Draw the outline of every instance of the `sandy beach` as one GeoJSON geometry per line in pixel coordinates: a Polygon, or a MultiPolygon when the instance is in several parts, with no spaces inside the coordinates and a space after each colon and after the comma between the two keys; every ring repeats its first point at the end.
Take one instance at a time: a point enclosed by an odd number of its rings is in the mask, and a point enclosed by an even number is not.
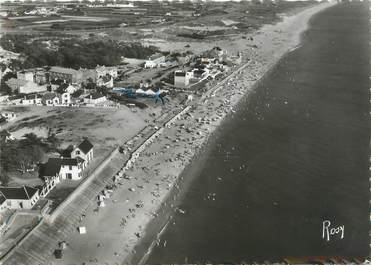
{"type": "MultiPolygon", "coordinates": [[[[86,215],[80,223],[87,228],[87,234],[81,235],[75,232],[67,240],[68,246],[62,261],[56,261],[51,264],[115,264],[130,263],[145,253],[135,253],[134,249],[140,242],[149,223],[158,217],[171,190],[175,189],[174,195],[178,186],[179,177],[186,166],[202,148],[213,132],[220,124],[226,115],[233,113],[233,108],[239,100],[253,90],[253,85],[288,51],[295,48],[300,43],[300,34],[307,28],[307,24],[312,15],[332,5],[325,3],[308,9],[287,18],[275,25],[266,25],[253,35],[253,43],[257,45],[258,49],[248,48],[243,54],[245,59],[250,58],[249,62],[227,79],[209,90],[203,98],[190,103],[191,109],[171,126],[165,127],[162,133],[139,157],[133,166],[124,173],[125,177],[119,181],[109,198],[105,198],[105,207],[98,208],[97,204],[87,211],[86,215]]],[[[179,211],[182,209],[173,209],[179,211]]]]}
{"type": "MultiPolygon", "coordinates": [[[[79,264],[132,264],[145,263],[146,246],[151,245],[155,238],[144,236],[150,224],[156,223],[151,234],[161,232],[155,228],[167,222],[167,216],[173,211],[182,211],[169,202],[169,195],[177,197],[179,186],[182,181],[181,173],[200,152],[204,146],[224,119],[234,113],[234,109],[241,98],[253,92],[254,86],[285,53],[295,48],[300,42],[300,35],[307,27],[307,23],[314,14],[332,5],[332,3],[322,3],[285,18],[282,22],[272,25],[265,25],[252,35],[253,39],[243,51],[244,63],[227,78],[220,83],[208,83],[209,91],[201,97],[188,102],[189,110],[182,115],[172,125],[160,127],[161,132],[147,148],[140,153],[134,164],[123,172],[123,177],[113,181],[114,173],[124,166],[124,159],[118,153],[112,161],[113,165],[109,165],[110,170],[103,170],[97,177],[111,178],[112,192],[105,196],[104,207],[98,207],[98,199],[90,203],[90,207],[83,213],[75,212],[81,216],[78,226],[86,226],[87,234],[79,234],[76,227],[65,234],[65,240],[67,244],[62,261],[50,257],[48,264],[66,264],[70,265],[79,264]],[[257,44],[257,48],[250,46],[257,44]]],[[[2,264],[11,264],[11,260],[7,260],[2,264]]]]}

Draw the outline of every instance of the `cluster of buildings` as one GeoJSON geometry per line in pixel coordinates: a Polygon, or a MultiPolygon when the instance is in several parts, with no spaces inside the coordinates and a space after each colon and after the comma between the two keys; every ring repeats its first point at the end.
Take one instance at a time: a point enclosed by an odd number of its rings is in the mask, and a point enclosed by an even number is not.
{"type": "Polygon", "coordinates": [[[231,66],[240,64],[242,61],[242,56],[239,52],[236,56],[228,56],[226,51],[221,50],[219,47],[214,47],[213,49],[205,53],[199,58],[191,69],[187,70],[176,70],[174,73],[174,87],[185,88],[192,84],[199,82],[199,81],[207,78],[209,79],[213,79],[219,75],[222,71],[226,71],[231,66]]]}
{"type": "Polygon", "coordinates": [[[82,178],[82,173],[83,171],[93,159],[94,155],[94,151],[92,143],[88,139],[84,139],[78,146],[73,148],[73,149],[70,153],[60,157],[56,158],[49,158],[48,162],[44,166],[42,173],[43,177],[46,182],[50,182],[55,180],[58,184],[62,180],[66,179],[73,180],[78,180],[82,178]]]}
{"type": "Polygon", "coordinates": [[[17,72],[17,78],[11,78],[5,82],[11,88],[13,92],[20,94],[27,94],[38,93],[47,91],[49,86],[53,92],[58,86],[52,83],[53,81],[60,80],[69,84],[80,85],[84,83],[93,82],[99,85],[105,85],[109,87],[113,87],[113,79],[118,76],[118,71],[117,67],[112,67],[98,66],[94,69],[83,69],[75,70],[75,69],[53,66],[49,70],[42,68],[29,69],[20,71],[17,72]]]}
{"type": "MultiPolygon", "coordinates": [[[[95,83],[99,86],[104,86],[108,88],[112,88],[114,79],[118,77],[118,71],[117,67],[112,67],[98,66],[94,69],[81,69],[77,70],[73,69],[54,66],[47,70],[43,68],[28,69],[17,72],[17,77],[8,79],[6,83],[11,89],[13,93],[23,95],[23,97],[18,97],[12,102],[16,104],[29,105],[62,106],[70,106],[77,103],[94,104],[98,104],[106,100],[106,97],[100,94],[96,94],[85,95],[85,97],[76,101],[72,96],[73,93],[80,89],[82,84],[86,84],[90,82],[95,83]],[[61,84],[66,84],[66,88],[62,91],[58,90],[61,84]]],[[[9,96],[3,99],[8,100],[9,96]]]]}
{"type": "Polygon", "coordinates": [[[152,68],[164,66],[166,65],[166,58],[163,54],[159,53],[156,53],[151,56],[145,61],[144,68],[152,68]]]}
{"type": "Polygon", "coordinates": [[[94,158],[94,148],[92,143],[88,139],[84,139],[79,145],[73,148],[68,157],[50,158],[44,166],[42,172],[42,176],[44,180],[44,184],[42,187],[38,188],[26,186],[18,187],[0,187],[0,213],[6,210],[28,210],[33,208],[40,198],[44,197],[59,183],[63,180],[80,180],[82,177],[82,172],[94,158]]]}

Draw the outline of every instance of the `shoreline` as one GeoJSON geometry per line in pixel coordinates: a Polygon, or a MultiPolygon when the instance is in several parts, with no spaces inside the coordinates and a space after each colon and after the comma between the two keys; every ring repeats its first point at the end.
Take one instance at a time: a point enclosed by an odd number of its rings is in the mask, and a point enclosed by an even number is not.
{"type": "Polygon", "coordinates": [[[149,247],[153,242],[151,235],[151,223],[154,227],[152,235],[156,235],[168,220],[167,218],[175,208],[171,203],[166,203],[173,197],[180,197],[185,194],[187,185],[191,185],[192,179],[182,180],[185,173],[190,170],[201,170],[191,166],[201,156],[206,159],[204,146],[214,139],[224,122],[228,121],[227,115],[232,115],[240,100],[254,91],[255,86],[285,54],[297,45],[303,31],[307,28],[307,24],[312,15],[332,5],[328,3],[322,3],[304,10],[294,16],[286,17],[283,21],[273,25],[265,25],[253,34],[255,41],[259,48],[247,50],[247,56],[250,60],[249,65],[242,70],[233,72],[232,77],[227,77],[208,92],[209,96],[205,101],[198,100],[188,113],[184,115],[170,127],[163,127],[164,132],[155,139],[140,155],[132,167],[125,171],[126,176],[113,191],[110,197],[105,200],[105,207],[93,209],[96,202],[92,201],[84,219],[80,221],[80,225],[87,228],[88,234],[82,235],[73,232],[67,239],[68,246],[62,261],[51,259],[51,264],[76,264],[91,261],[100,264],[117,264],[121,263],[132,264],[140,261],[147,250],[145,246],[146,240],[149,247]],[[161,217],[157,217],[161,211],[166,213],[161,213],[161,217]],[[208,104],[202,103],[208,100],[208,104]]]}
{"type": "MultiPolygon", "coordinates": [[[[158,210],[157,213],[162,213],[161,217],[152,219],[149,224],[146,225],[144,236],[136,246],[134,254],[126,258],[122,265],[129,264],[137,264],[141,265],[146,263],[151,254],[153,248],[155,244],[161,244],[160,237],[165,231],[168,225],[172,225],[172,222],[174,211],[181,203],[189,188],[195,179],[194,177],[185,180],[185,176],[194,176],[203,169],[200,166],[207,158],[211,150],[212,143],[215,141],[223,127],[226,126],[229,116],[234,114],[229,112],[222,118],[221,122],[211,133],[196,152],[191,160],[181,172],[177,180],[176,184],[168,194],[158,210]]],[[[311,15],[300,28],[300,33],[295,36],[290,44],[297,42],[297,44],[292,47],[288,47],[286,52],[281,55],[279,59],[272,62],[263,71],[263,75],[255,81],[247,91],[232,104],[234,108],[238,108],[242,99],[249,96],[259,84],[261,82],[270,75],[270,73],[274,70],[275,66],[289,54],[299,48],[301,44],[303,36],[308,29],[311,22],[322,11],[331,6],[329,5],[311,15]]],[[[316,6],[305,9],[301,9],[297,14],[290,14],[287,18],[298,16],[309,9],[316,8],[316,6]]],[[[254,33],[254,38],[257,32],[263,31],[263,28],[267,26],[275,26],[281,22],[273,25],[265,25],[254,33]]]]}

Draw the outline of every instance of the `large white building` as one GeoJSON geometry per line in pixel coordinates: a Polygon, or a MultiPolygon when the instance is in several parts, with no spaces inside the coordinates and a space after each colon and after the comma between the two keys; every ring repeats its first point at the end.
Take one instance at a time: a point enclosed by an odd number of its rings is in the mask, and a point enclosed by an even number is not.
{"type": "Polygon", "coordinates": [[[183,88],[189,85],[189,81],[191,77],[192,78],[193,75],[192,72],[182,71],[183,70],[178,70],[174,72],[174,85],[175,87],[179,87],[183,88]]]}
{"type": "Polygon", "coordinates": [[[107,100],[106,96],[105,96],[101,94],[95,93],[96,94],[91,94],[87,96],[83,99],[85,104],[89,104],[93,105],[101,103],[107,100]]]}
{"type": "Polygon", "coordinates": [[[42,103],[42,97],[41,97],[38,95],[27,95],[29,96],[25,96],[21,101],[21,104],[24,105],[41,105],[42,103]]]}
{"type": "Polygon", "coordinates": [[[165,63],[165,56],[160,53],[156,53],[149,57],[145,62],[144,68],[154,68],[160,65],[161,64],[165,63]]]}
{"type": "Polygon", "coordinates": [[[66,92],[64,94],[63,92],[60,96],[60,104],[65,106],[69,106],[71,103],[71,97],[70,93],[66,92]]]}
{"type": "Polygon", "coordinates": [[[46,180],[57,179],[57,183],[64,179],[71,180],[77,180],[81,179],[82,175],[82,171],[85,167],[85,163],[84,159],[80,158],[49,158],[48,162],[45,165],[43,169],[43,176],[46,180]]]}
{"type": "Polygon", "coordinates": [[[4,187],[0,187],[0,212],[9,209],[17,210],[18,209],[31,209],[36,204],[39,199],[39,190],[28,186],[24,186],[22,187],[14,188],[4,187]]]}

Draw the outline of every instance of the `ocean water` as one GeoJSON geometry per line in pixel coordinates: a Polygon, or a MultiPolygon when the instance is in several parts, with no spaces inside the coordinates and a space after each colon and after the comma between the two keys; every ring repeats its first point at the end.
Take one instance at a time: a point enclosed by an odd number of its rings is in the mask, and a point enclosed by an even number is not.
{"type": "Polygon", "coordinates": [[[281,261],[286,257],[335,256],[351,259],[367,257],[369,250],[369,182],[368,178],[369,134],[369,22],[368,3],[351,2],[336,5],[316,15],[311,21],[309,30],[304,33],[301,46],[284,57],[267,77],[258,84],[254,93],[241,101],[237,112],[224,123],[215,140],[208,148],[207,156],[191,165],[199,170],[190,170],[188,174],[197,174],[179,205],[186,213],[177,213],[161,238],[159,246],[155,247],[146,264],[156,264],[210,262],[214,263],[266,261],[281,261]],[[328,232],[340,232],[323,238],[323,225],[324,221],[331,221],[328,232]],[[330,230],[342,226],[344,233],[342,238],[341,229],[330,230]]]}

